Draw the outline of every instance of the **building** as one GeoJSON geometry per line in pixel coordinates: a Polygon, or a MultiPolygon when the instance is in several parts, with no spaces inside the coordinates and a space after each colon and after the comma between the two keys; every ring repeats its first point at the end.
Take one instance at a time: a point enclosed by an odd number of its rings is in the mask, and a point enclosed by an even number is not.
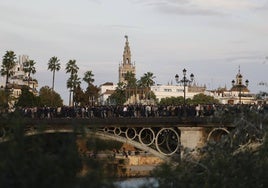
{"type": "MultiPolygon", "coordinates": [[[[23,63],[29,60],[29,57],[26,55],[21,55],[23,56],[19,56],[15,66],[12,71],[14,72],[14,75],[9,78],[9,81],[7,87],[11,92],[11,96],[15,99],[17,99],[21,94],[21,90],[23,86],[28,86],[30,91],[35,95],[38,95],[38,92],[36,88],[38,87],[38,83],[37,80],[32,78],[33,77],[28,78],[28,76],[24,71],[23,63]]],[[[6,87],[5,84],[6,83],[2,81],[6,80],[4,76],[2,80],[1,78],[1,85],[0,83],[2,89],[6,87]]]]}
{"type": "Polygon", "coordinates": [[[249,81],[247,79],[244,83],[246,84],[243,84],[243,77],[241,73],[240,72],[240,67],[236,76],[236,79],[232,81],[232,87],[228,91],[226,87],[224,88],[220,88],[216,90],[207,91],[206,94],[212,96],[220,101],[220,103],[225,104],[252,104],[256,103],[255,95],[250,93],[250,89],[249,91],[248,86],[249,81]]]}
{"type": "MultiPolygon", "coordinates": [[[[151,101],[150,93],[150,91],[153,91],[157,98],[158,102],[163,98],[170,97],[177,97],[184,96],[183,86],[179,85],[157,85],[155,86],[151,86],[151,88],[147,88],[129,87],[126,88],[126,95],[127,99],[126,104],[152,104],[156,101],[151,101]]],[[[128,36],[125,36],[125,40],[126,38],[123,54],[123,60],[119,67],[119,82],[122,82],[126,84],[126,77],[127,72],[133,73],[135,77],[136,73],[134,62],[132,64],[131,57],[131,52],[128,39],[128,36]]],[[[103,105],[110,104],[108,100],[109,96],[114,92],[117,86],[110,82],[106,82],[100,86],[100,93],[99,104],[103,105]]],[[[204,93],[206,88],[204,85],[204,87],[198,86],[194,83],[195,84],[186,87],[186,98],[193,98],[193,96],[197,94],[204,93]]]]}
{"type": "MultiPolygon", "coordinates": [[[[158,102],[162,101],[161,100],[161,99],[171,97],[184,97],[184,87],[183,85],[157,85],[155,86],[151,86],[151,91],[153,91],[155,95],[158,102]]],[[[195,84],[193,84],[185,87],[185,94],[186,98],[188,98],[192,99],[194,95],[196,95],[202,93],[204,94],[206,89],[206,87],[204,86],[198,86],[195,84]]]]}
{"type": "Polygon", "coordinates": [[[100,93],[98,101],[100,105],[106,105],[111,103],[108,100],[109,96],[113,94],[116,89],[117,85],[116,85],[111,82],[107,82],[99,86],[100,89],[99,93],[100,93]]]}
{"type": "Polygon", "coordinates": [[[123,61],[119,66],[119,82],[123,82],[126,83],[126,78],[125,80],[127,72],[132,73],[133,73],[135,77],[136,73],[136,72],[134,63],[132,63],[131,58],[131,53],[129,44],[128,40],[128,36],[127,35],[125,36],[126,40],[123,54],[123,61]]]}
{"type": "MultiPolygon", "coordinates": [[[[128,39],[128,37],[126,34],[125,39],[126,39],[123,54],[123,59],[122,63],[119,64],[119,73],[118,71],[119,78],[119,82],[127,83],[126,82],[126,75],[128,72],[134,74],[135,77],[136,73],[136,72],[134,63],[132,63],[131,58],[131,52],[128,39]]],[[[107,101],[109,97],[115,90],[117,86],[117,84],[113,84],[112,82],[107,82],[99,86],[100,90],[99,104],[103,105],[108,104],[109,104],[109,101],[107,101]]]]}

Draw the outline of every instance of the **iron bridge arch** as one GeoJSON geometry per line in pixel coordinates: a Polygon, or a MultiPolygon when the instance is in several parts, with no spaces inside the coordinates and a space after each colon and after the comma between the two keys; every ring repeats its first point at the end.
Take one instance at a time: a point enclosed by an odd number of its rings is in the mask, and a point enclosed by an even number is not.
{"type": "MultiPolygon", "coordinates": [[[[84,132],[88,135],[93,134],[101,138],[112,139],[123,143],[127,143],[141,150],[145,151],[163,159],[167,159],[171,157],[175,157],[180,155],[181,142],[180,139],[180,130],[175,127],[164,127],[166,128],[156,127],[104,127],[95,129],[93,128],[84,128],[75,130],[71,127],[51,128],[47,128],[44,130],[39,130],[36,128],[31,127],[31,128],[25,131],[25,135],[29,136],[41,134],[58,133],[68,133],[75,132],[80,133],[84,132]]],[[[3,127],[0,131],[0,142],[4,142],[9,140],[6,135],[6,131],[3,127]]]]}
{"type": "Polygon", "coordinates": [[[229,135],[230,132],[225,128],[215,128],[211,131],[210,131],[209,135],[208,133],[207,141],[212,141],[212,140],[217,142],[218,141],[223,137],[221,136],[229,135]]]}

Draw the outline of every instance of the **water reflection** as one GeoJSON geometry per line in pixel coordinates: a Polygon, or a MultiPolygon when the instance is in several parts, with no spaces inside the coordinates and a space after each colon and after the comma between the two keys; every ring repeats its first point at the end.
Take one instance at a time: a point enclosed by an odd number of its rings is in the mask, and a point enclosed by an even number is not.
{"type": "Polygon", "coordinates": [[[130,178],[128,179],[117,181],[114,183],[116,186],[116,187],[121,188],[134,188],[145,187],[158,188],[159,186],[158,181],[154,178],[130,178]]]}

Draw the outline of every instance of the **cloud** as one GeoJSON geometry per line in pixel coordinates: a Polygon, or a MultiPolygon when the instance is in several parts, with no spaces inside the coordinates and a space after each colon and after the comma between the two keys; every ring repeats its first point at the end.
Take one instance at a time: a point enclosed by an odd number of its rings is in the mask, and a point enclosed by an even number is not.
{"type": "Polygon", "coordinates": [[[155,10],[168,14],[184,15],[201,16],[208,16],[215,15],[219,16],[231,13],[234,11],[242,11],[255,10],[259,8],[267,9],[268,5],[268,3],[264,0],[234,0],[230,1],[222,0],[156,0],[146,1],[137,0],[134,2],[138,3],[141,3],[147,6],[153,7],[155,10]]]}
{"type": "Polygon", "coordinates": [[[234,10],[247,10],[256,8],[262,6],[262,3],[263,5],[265,1],[263,0],[234,0],[230,1],[222,0],[191,0],[191,2],[193,2],[197,5],[201,7],[206,7],[211,9],[215,9],[234,10]]]}
{"type": "Polygon", "coordinates": [[[121,25],[117,24],[119,25],[107,25],[108,29],[109,27],[113,28],[128,29],[140,29],[141,27],[140,26],[130,25],[121,25]]]}
{"type": "Polygon", "coordinates": [[[249,63],[253,61],[258,61],[262,60],[259,58],[262,56],[258,55],[254,54],[255,55],[251,54],[253,55],[242,56],[238,56],[228,57],[226,58],[226,62],[230,62],[230,63],[234,62],[241,63],[249,63]]]}
{"type": "Polygon", "coordinates": [[[199,6],[199,5],[192,2],[192,0],[159,0],[157,1],[145,1],[147,2],[141,1],[136,1],[136,3],[142,3],[147,6],[153,7],[154,9],[158,11],[166,14],[185,15],[205,15],[203,16],[210,15],[220,15],[221,13],[212,9],[207,9],[209,8],[199,6]]]}

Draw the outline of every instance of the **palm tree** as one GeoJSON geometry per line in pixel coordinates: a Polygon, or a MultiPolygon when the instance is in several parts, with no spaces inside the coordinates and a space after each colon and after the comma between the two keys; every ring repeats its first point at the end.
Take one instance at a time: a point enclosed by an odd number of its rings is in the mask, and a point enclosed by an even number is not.
{"type": "Polygon", "coordinates": [[[69,96],[69,106],[73,106],[72,101],[73,103],[75,102],[74,99],[74,94],[73,92],[75,91],[76,87],[80,86],[81,82],[80,79],[76,73],[72,75],[71,75],[67,81],[67,87],[69,90],[70,91],[69,96]],[[72,100],[71,101],[71,96],[72,96],[72,100]],[[73,97],[72,95],[73,94],[73,97]]]}
{"type": "Polygon", "coordinates": [[[61,67],[60,66],[59,60],[60,61],[57,57],[53,56],[54,57],[51,57],[48,63],[48,70],[52,71],[53,73],[52,87],[52,91],[54,91],[54,87],[55,75],[55,71],[59,71],[61,67]]]}
{"type": "MultiPolygon", "coordinates": [[[[137,80],[135,77],[135,74],[132,72],[127,71],[126,75],[125,73],[126,87],[127,89],[126,94],[127,99],[132,97],[134,94],[134,87],[136,92],[137,80]]],[[[136,97],[136,94],[135,95],[136,97]]]]}
{"type": "Polygon", "coordinates": [[[6,51],[6,53],[3,57],[1,69],[1,76],[6,76],[6,83],[5,87],[7,91],[8,81],[9,83],[9,77],[13,76],[14,74],[14,70],[13,70],[16,64],[15,59],[16,61],[16,54],[12,51],[6,51]]]}
{"type": "Polygon", "coordinates": [[[69,60],[67,64],[66,65],[66,69],[65,67],[66,73],[70,73],[72,75],[78,73],[79,68],[76,64],[76,60],[69,60]]]}
{"type": "MultiPolygon", "coordinates": [[[[155,82],[152,80],[156,77],[152,74],[154,73],[148,72],[146,73],[144,73],[144,74],[140,79],[138,82],[139,82],[139,86],[142,88],[146,88],[147,91],[150,87],[150,86],[154,85],[155,82]]],[[[150,94],[150,91],[146,92],[145,93],[146,100],[148,98],[148,94],[150,94]]]]}
{"type": "MultiPolygon", "coordinates": [[[[31,74],[35,74],[36,72],[35,66],[33,66],[37,63],[33,61],[35,60],[30,60],[23,63],[23,71],[26,73],[28,73],[28,88],[29,86],[30,78],[31,74]]],[[[34,89],[34,88],[35,87],[31,88],[34,89]]]]}
{"type": "Polygon", "coordinates": [[[71,95],[74,90],[74,89],[77,85],[81,83],[80,81],[80,77],[79,79],[77,74],[79,69],[79,68],[76,64],[76,60],[69,60],[67,64],[66,65],[66,69],[65,67],[66,73],[70,73],[70,76],[68,80],[67,81],[67,88],[70,89],[69,100],[69,104],[71,107],[71,95]]]}
{"type": "Polygon", "coordinates": [[[88,88],[91,84],[92,86],[92,83],[96,80],[93,79],[94,75],[92,72],[93,71],[86,71],[84,74],[83,82],[84,81],[88,84],[88,88]]]}
{"type": "Polygon", "coordinates": [[[88,99],[88,103],[90,103],[90,99],[92,99],[92,102],[95,95],[96,97],[97,95],[96,91],[97,92],[98,91],[93,84],[94,80],[95,81],[93,77],[94,77],[94,73],[93,75],[92,71],[86,71],[84,74],[84,76],[83,81],[84,81],[88,84],[85,94],[88,99]]]}
{"type": "Polygon", "coordinates": [[[154,77],[153,73],[149,72],[145,73],[144,74],[141,78],[140,81],[139,80],[141,86],[144,87],[149,87],[155,84],[154,80],[152,79],[155,79],[155,75],[154,77]]]}
{"type": "Polygon", "coordinates": [[[135,77],[135,74],[131,72],[128,71],[125,76],[125,80],[127,81],[127,86],[130,87],[135,87],[136,85],[136,81],[137,81],[135,77]]]}

